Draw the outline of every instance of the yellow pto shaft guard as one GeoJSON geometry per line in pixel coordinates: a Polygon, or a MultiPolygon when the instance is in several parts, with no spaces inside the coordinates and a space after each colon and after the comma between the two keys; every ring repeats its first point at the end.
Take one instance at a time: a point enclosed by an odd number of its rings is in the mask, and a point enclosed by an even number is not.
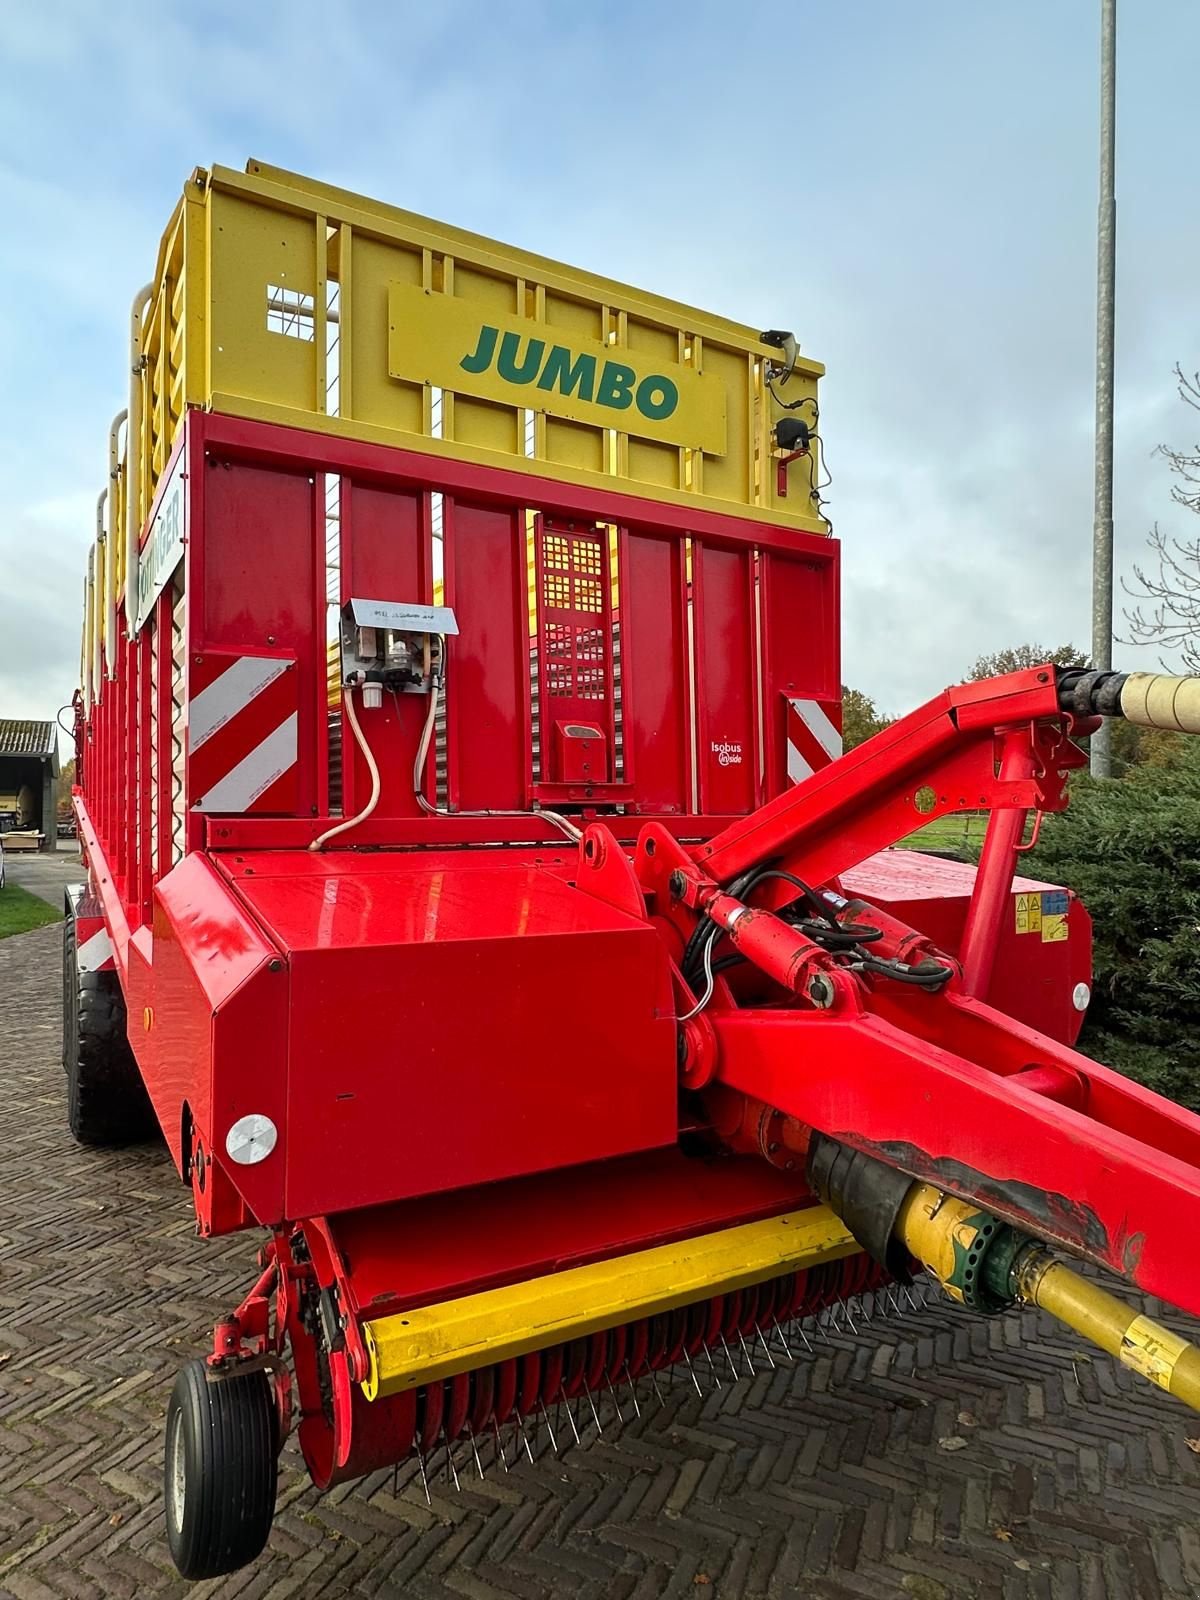
{"type": "Polygon", "coordinates": [[[1053,1257],[1043,1245],[999,1221],[976,1204],[950,1196],[928,1184],[914,1183],[900,1208],[895,1231],[911,1253],[937,1277],[951,1297],[982,1311],[997,1311],[1016,1301],[1041,1308],[1118,1359],[1121,1363],[1200,1411],[1200,1349],[1143,1315],[1135,1314],[1127,1304],[1053,1257]]]}
{"type": "Polygon", "coordinates": [[[1128,1305],[1042,1251],[1032,1253],[1019,1270],[1018,1293],[1023,1302],[1043,1308],[1117,1358],[1120,1362],[1192,1407],[1200,1411],[1200,1349],[1143,1315],[1133,1315],[1128,1305]]]}
{"type": "Polygon", "coordinates": [[[1195,734],[1200,733],[1200,677],[1144,673],[1128,674],[1121,691],[1121,710],[1126,719],[1141,726],[1195,734]]]}

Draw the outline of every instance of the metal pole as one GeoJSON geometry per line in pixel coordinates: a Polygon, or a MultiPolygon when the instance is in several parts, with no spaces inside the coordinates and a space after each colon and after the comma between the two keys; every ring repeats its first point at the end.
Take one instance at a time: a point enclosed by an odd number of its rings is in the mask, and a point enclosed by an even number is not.
{"type": "MultiPolygon", "coordinates": [[[[1100,159],[1100,192],[1098,222],[1094,504],[1092,596],[1092,661],[1096,669],[1111,670],[1113,622],[1113,388],[1116,214],[1114,179],[1115,151],[1116,0],[1101,0],[1100,159]]],[[[1090,766],[1093,777],[1111,777],[1111,724],[1107,718],[1091,740],[1090,766]]]]}

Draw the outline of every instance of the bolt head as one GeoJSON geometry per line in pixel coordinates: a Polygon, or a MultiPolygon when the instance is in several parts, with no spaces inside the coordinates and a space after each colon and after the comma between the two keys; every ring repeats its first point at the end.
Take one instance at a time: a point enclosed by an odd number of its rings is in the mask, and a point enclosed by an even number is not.
{"type": "Polygon", "coordinates": [[[836,996],[836,992],[832,979],[824,973],[817,973],[810,978],[807,991],[809,1000],[817,1009],[828,1009],[832,1007],[836,996]]]}

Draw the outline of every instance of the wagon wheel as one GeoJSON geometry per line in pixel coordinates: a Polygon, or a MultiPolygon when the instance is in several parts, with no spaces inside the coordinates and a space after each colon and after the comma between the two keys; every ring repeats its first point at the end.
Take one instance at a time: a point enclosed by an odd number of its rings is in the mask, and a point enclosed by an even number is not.
{"type": "Polygon", "coordinates": [[[164,1477],[168,1545],[177,1569],[187,1579],[201,1579],[228,1573],[252,1561],[265,1547],[273,1518],[277,1478],[275,1409],[266,1372],[259,1371],[208,1381],[205,1360],[198,1358],[187,1363],[178,1374],[167,1411],[164,1477]]]}
{"type": "Polygon", "coordinates": [[[148,1139],[157,1131],[157,1124],[127,1038],[125,1001],[115,972],[80,971],[74,917],[67,916],[64,926],[63,953],[63,1063],[66,1075],[68,1122],[73,1137],[83,1145],[117,1145],[148,1139]]]}

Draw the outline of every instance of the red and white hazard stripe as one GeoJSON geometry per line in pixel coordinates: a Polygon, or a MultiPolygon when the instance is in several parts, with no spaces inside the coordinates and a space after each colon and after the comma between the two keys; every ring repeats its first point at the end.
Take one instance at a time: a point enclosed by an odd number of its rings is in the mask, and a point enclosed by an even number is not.
{"type": "Polygon", "coordinates": [[[110,936],[102,921],[100,926],[85,936],[85,929],[77,925],[76,936],[76,962],[79,973],[99,972],[113,969],[115,964],[113,948],[110,936]]]}
{"type": "Polygon", "coordinates": [[[204,813],[240,814],[294,809],[298,726],[294,661],[275,657],[208,652],[193,663],[190,671],[187,729],[192,810],[204,813]]]}
{"type": "Polygon", "coordinates": [[[792,783],[799,783],[842,755],[842,734],[823,706],[815,700],[788,697],[787,732],[787,774],[792,783]]]}
{"type": "Polygon", "coordinates": [[[88,884],[77,884],[67,887],[74,924],[76,965],[80,973],[112,970],[115,966],[114,950],[104,919],[102,905],[88,884]]]}

